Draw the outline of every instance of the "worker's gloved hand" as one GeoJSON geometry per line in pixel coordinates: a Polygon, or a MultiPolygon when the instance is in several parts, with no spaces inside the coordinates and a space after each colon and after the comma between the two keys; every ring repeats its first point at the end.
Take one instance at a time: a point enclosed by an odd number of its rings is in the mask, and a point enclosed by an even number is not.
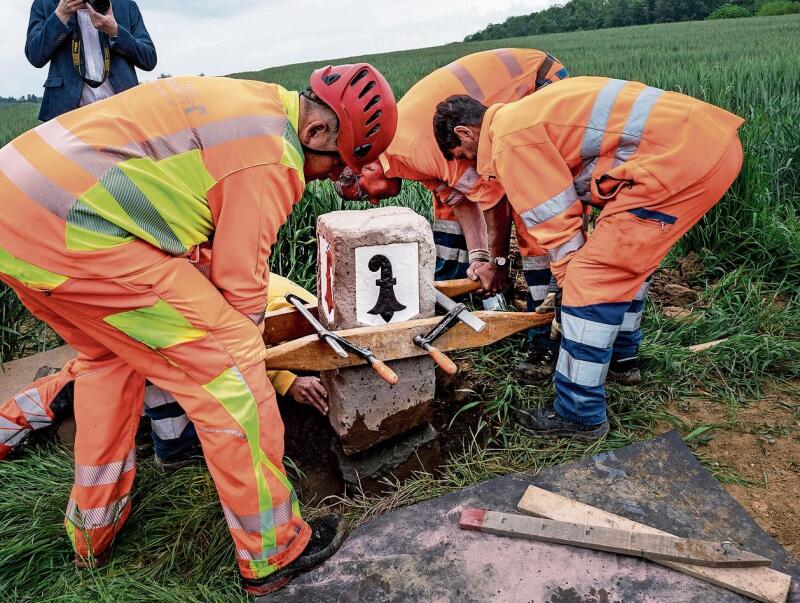
{"type": "Polygon", "coordinates": [[[318,377],[312,376],[297,377],[287,391],[287,394],[293,398],[296,402],[312,406],[322,414],[327,415],[329,411],[329,407],[327,403],[327,392],[318,377]]]}
{"type": "Polygon", "coordinates": [[[480,261],[473,261],[467,270],[467,277],[474,281],[480,280],[481,284],[481,288],[476,292],[478,295],[489,296],[501,290],[496,287],[497,265],[487,261],[480,261]]]}
{"type": "Polygon", "coordinates": [[[555,316],[551,324],[551,328],[550,339],[557,342],[560,338],[562,333],[561,326],[562,314],[561,310],[562,300],[562,293],[560,289],[554,296],[554,305],[553,309],[555,316]]]}

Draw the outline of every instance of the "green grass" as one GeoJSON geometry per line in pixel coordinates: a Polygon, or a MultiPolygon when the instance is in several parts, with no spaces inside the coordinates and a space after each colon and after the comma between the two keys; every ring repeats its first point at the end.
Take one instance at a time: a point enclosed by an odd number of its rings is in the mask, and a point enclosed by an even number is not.
{"type": "MultiPolygon", "coordinates": [[[[679,90],[727,108],[748,119],[742,131],[746,159],[741,176],[725,199],[681,241],[672,258],[694,250],[705,268],[695,284],[704,284],[705,292],[693,309],[700,318],[692,324],[664,317],[654,306],[646,308],[642,357],[646,382],[639,388],[609,386],[612,431],[607,440],[589,447],[561,440],[528,439],[504,422],[510,405],[536,405],[552,399],[552,386],[520,387],[509,373],[518,358],[522,338],[512,338],[482,350],[458,353],[458,359],[471,365],[467,387],[474,391],[459,421],[466,418],[474,432],[446,463],[440,475],[423,474],[395,486],[386,497],[352,495],[337,502],[355,523],[393,508],[464,487],[499,474],[541,468],[650,437],[665,421],[683,430],[697,447],[712,433],[711,425],[687,426],[666,414],[666,404],[690,397],[716,400],[721,416],[712,425],[725,424],[740,406],[769,389],[800,377],[800,171],[800,61],[800,16],[648,26],[448,46],[367,57],[387,74],[400,95],[419,78],[463,54],[492,47],[529,46],[545,49],[559,57],[574,74],[598,74],[642,81],[671,90],[679,90]],[[727,337],[726,343],[701,354],[690,354],[686,346],[727,337]]],[[[16,461],[0,464],[0,600],[5,601],[229,601],[238,599],[233,555],[210,478],[201,468],[188,468],[167,477],[156,472],[149,460],[143,461],[136,485],[133,516],[117,543],[112,567],[95,572],[77,572],[72,566],[68,543],[60,525],[72,478],[69,454],[54,445],[30,448],[16,461]]],[[[315,283],[314,227],[317,215],[343,207],[328,185],[313,185],[282,230],[272,258],[273,269],[311,288],[315,283]]],[[[48,343],[32,327],[12,295],[0,293],[0,354],[7,358],[48,343]]],[[[300,88],[317,62],[239,75],[300,88]]],[[[407,185],[397,202],[431,217],[427,196],[417,185],[407,185]]],[[[33,124],[0,109],[0,142],[33,124]]],[[[722,482],[743,483],[740,477],[704,458],[700,449],[698,455],[722,482]]]]}

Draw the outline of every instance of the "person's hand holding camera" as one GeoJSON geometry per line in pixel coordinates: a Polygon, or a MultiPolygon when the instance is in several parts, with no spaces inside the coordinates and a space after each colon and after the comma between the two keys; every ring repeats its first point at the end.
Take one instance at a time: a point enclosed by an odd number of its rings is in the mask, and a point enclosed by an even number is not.
{"type": "Polygon", "coordinates": [[[86,8],[86,4],[85,0],[60,0],[58,5],[55,10],[56,15],[63,24],[67,25],[70,18],[80,9],[86,8]]]}
{"type": "Polygon", "coordinates": [[[91,22],[96,29],[106,34],[110,37],[116,37],[118,33],[118,25],[115,19],[113,11],[113,7],[108,0],[86,0],[86,7],[89,13],[91,22]]]}

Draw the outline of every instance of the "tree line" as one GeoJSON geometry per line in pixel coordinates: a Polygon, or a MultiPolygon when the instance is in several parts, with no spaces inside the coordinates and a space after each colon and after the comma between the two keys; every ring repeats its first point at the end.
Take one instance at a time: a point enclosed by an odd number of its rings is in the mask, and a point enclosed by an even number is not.
{"type": "Polygon", "coordinates": [[[734,7],[735,16],[747,16],[755,14],[784,14],[788,12],[800,12],[800,3],[786,0],[688,0],[573,0],[564,5],[556,5],[545,10],[527,15],[509,17],[501,24],[490,24],[483,30],[464,38],[467,42],[551,33],[620,27],[645,24],[700,20],[731,14],[727,7],[734,7]],[[776,4],[787,5],[790,10],[775,12],[770,9],[776,4]]]}

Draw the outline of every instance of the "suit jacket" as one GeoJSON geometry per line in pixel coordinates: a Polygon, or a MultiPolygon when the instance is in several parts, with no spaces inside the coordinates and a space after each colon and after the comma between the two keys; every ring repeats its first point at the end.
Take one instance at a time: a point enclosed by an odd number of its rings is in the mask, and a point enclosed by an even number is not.
{"type": "MultiPolygon", "coordinates": [[[[48,77],[44,84],[45,92],[39,116],[40,120],[45,121],[78,107],[81,98],[84,82],[73,66],[71,50],[71,42],[74,33],[80,36],[76,14],[72,16],[67,25],[63,24],[54,12],[59,0],[34,0],[31,9],[25,52],[30,63],[39,69],[50,63],[48,77]]],[[[138,84],[135,67],[148,71],[154,69],[157,61],[156,50],[145,27],[139,8],[133,0],[112,0],[114,15],[119,27],[118,36],[110,40],[104,33],[99,32],[102,44],[109,44],[111,51],[111,63],[108,79],[116,94],[138,84]]]]}

